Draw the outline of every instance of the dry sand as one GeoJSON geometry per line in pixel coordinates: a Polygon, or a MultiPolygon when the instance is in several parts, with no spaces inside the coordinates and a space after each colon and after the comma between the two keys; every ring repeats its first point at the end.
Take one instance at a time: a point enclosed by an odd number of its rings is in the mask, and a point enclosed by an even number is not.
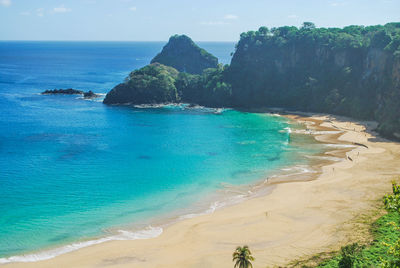
{"type": "Polygon", "coordinates": [[[364,144],[350,149],[333,151],[331,155],[346,157],[344,161],[326,164],[322,168],[322,172],[314,180],[308,181],[276,184],[270,194],[245,201],[239,204],[218,210],[214,213],[180,221],[167,227],[159,237],[145,240],[123,241],[112,241],[88,247],[44,261],[28,263],[15,263],[4,265],[8,267],[157,267],[233,267],[231,256],[236,246],[248,244],[255,257],[254,267],[262,267],[278,265],[287,266],[292,261],[308,257],[321,252],[333,250],[357,238],[357,234],[363,230],[362,225],[358,225],[363,214],[376,206],[376,200],[391,189],[390,180],[400,174],[400,144],[378,138],[364,128],[372,127],[371,123],[358,123],[345,119],[336,119],[326,116],[289,116],[307,123],[309,129],[330,130],[334,129],[344,131],[339,134],[316,135],[316,139],[324,142],[335,143],[355,143],[364,144]]]}

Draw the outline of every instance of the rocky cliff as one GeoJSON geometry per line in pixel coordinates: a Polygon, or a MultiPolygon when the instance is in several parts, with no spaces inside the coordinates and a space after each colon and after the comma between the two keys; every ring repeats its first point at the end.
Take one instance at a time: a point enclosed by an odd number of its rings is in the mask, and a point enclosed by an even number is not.
{"type": "Polygon", "coordinates": [[[261,106],[280,107],[305,111],[330,113],[368,120],[377,120],[379,124],[378,130],[385,135],[391,137],[400,137],[400,94],[399,77],[400,55],[400,23],[391,23],[384,26],[350,26],[342,29],[334,28],[316,28],[312,25],[305,25],[299,29],[295,27],[284,27],[269,29],[262,27],[257,31],[243,33],[237,47],[230,66],[226,73],[227,81],[232,87],[232,106],[249,107],[261,106]]]}
{"type": "Polygon", "coordinates": [[[180,71],[164,70],[167,66],[157,65],[157,69],[163,69],[162,73],[154,72],[153,68],[133,72],[126,82],[117,86],[106,96],[105,103],[142,103],[175,102],[181,101],[209,106],[226,106],[240,108],[269,107],[278,107],[313,112],[322,112],[348,116],[365,120],[375,120],[379,122],[378,131],[388,137],[400,139],[400,23],[389,23],[383,26],[349,26],[342,29],[336,28],[317,28],[311,23],[306,23],[300,28],[286,26],[270,29],[262,27],[257,31],[252,31],[242,34],[236,48],[230,66],[217,66],[217,60],[204,61],[199,59],[204,53],[199,51],[189,38],[184,36],[173,36],[160,54],[155,57],[152,62],[160,62],[174,67],[180,71]],[[209,67],[215,68],[202,70],[209,67]],[[201,75],[196,74],[202,71],[201,75]]]}
{"type": "Polygon", "coordinates": [[[218,59],[211,54],[196,45],[190,38],[185,35],[175,35],[170,37],[169,41],[163,48],[161,52],[152,59],[151,63],[160,63],[164,65],[173,67],[181,72],[185,72],[193,74],[201,74],[204,69],[217,67],[218,63],[218,59]]]}

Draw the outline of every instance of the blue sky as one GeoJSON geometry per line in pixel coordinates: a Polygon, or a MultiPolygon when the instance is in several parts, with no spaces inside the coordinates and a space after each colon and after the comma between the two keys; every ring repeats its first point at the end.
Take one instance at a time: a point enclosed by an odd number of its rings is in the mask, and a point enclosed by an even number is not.
{"type": "Polygon", "coordinates": [[[400,0],[269,0],[108,0],[0,0],[0,40],[119,40],[148,41],[167,40],[169,36],[176,33],[188,35],[197,41],[237,41],[241,32],[258,29],[261,25],[269,27],[288,25],[300,26],[303,21],[313,21],[317,26],[326,27],[340,27],[348,25],[369,25],[382,24],[395,21],[400,22],[400,0]]]}

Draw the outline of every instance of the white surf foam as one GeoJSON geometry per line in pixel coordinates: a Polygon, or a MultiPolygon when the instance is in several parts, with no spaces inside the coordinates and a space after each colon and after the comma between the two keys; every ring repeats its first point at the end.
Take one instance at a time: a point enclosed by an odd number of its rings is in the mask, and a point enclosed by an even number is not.
{"type": "Polygon", "coordinates": [[[33,262],[51,259],[59,255],[67,253],[86,247],[114,240],[128,240],[147,239],[156,237],[160,235],[164,230],[160,227],[154,227],[150,226],[145,229],[139,231],[133,232],[128,231],[124,230],[118,230],[118,233],[114,235],[93,240],[78,242],[69,245],[36,253],[23,255],[14,256],[6,258],[0,258],[0,264],[3,264],[15,262],[33,262]]]}
{"type": "Polygon", "coordinates": [[[342,131],[318,131],[307,129],[301,129],[293,131],[298,134],[316,135],[335,134],[338,134],[344,132],[342,131]]]}
{"type": "Polygon", "coordinates": [[[325,144],[323,145],[327,147],[338,148],[353,148],[357,147],[356,145],[348,144],[325,144]]]}
{"type": "Polygon", "coordinates": [[[148,109],[161,108],[169,104],[141,104],[139,105],[133,105],[133,107],[143,109],[148,109]]]}
{"type": "MultiPolygon", "coordinates": [[[[212,203],[211,204],[208,209],[202,212],[198,213],[191,213],[180,216],[179,219],[187,219],[194,218],[200,216],[214,213],[217,210],[227,206],[236,204],[244,200],[245,196],[246,195],[238,194],[240,195],[233,196],[223,201],[216,201],[212,203]]],[[[251,193],[250,191],[249,196],[251,193]]]]}
{"type": "Polygon", "coordinates": [[[343,159],[341,158],[330,156],[319,156],[305,155],[305,157],[312,159],[318,159],[331,161],[340,162],[338,161],[343,161],[343,159]]]}
{"type": "Polygon", "coordinates": [[[291,167],[287,168],[283,168],[280,170],[284,171],[289,172],[288,174],[284,174],[274,175],[271,177],[289,177],[297,175],[301,175],[307,173],[317,173],[317,171],[313,169],[312,170],[309,166],[303,165],[298,165],[291,167]]]}

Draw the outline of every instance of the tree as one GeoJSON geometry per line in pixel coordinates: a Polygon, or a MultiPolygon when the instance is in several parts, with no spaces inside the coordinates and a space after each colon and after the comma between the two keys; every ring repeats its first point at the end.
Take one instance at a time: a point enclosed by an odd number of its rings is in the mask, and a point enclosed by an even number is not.
{"type": "Polygon", "coordinates": [[[267,27],[263,26],[261,27],[260,27],[258,31],[260,35],[264,36],[268,35],[270,31],[269,30],[267,27]]]}
{"type": "Polygon", "coordinates": [[[235,262],[234,268],[248,268],[253,267],[251,261],[254,261],[254,256],[253,258],[252,254],[247,245],[246,245],[242,247],[238,246],[233,254],[233,260],[231,261],[235,262]]]}
{"type": "Polygon", "coordinates": [[[311,29],[311,30],[316,28],[315,24],[311,22],[304,22],[301,28],[302,29],[311,29]]]}

